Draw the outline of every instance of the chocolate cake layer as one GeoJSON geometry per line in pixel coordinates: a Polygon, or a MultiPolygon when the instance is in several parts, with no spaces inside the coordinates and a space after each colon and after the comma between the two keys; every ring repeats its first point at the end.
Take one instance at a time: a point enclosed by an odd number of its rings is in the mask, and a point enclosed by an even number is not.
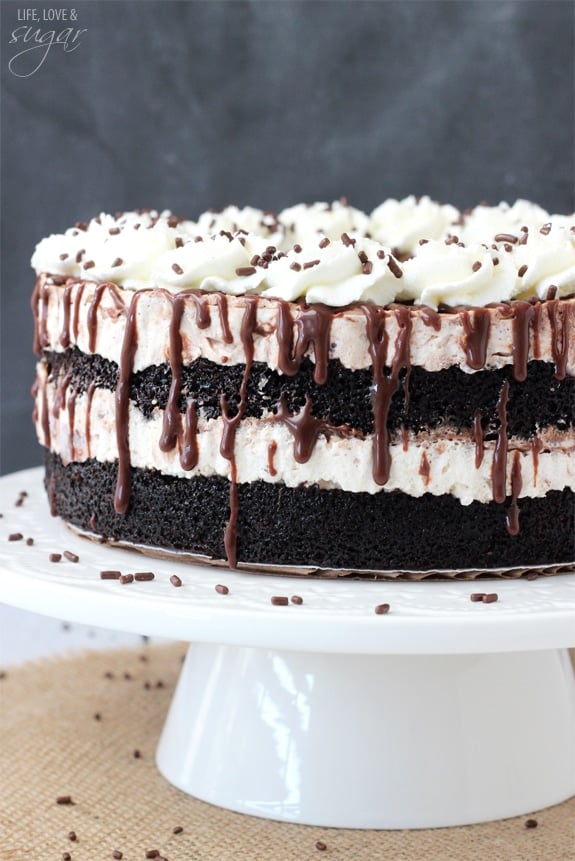
{"type": "MultiPolygon", "coordinates": [[[[479,411],[486,440],[499,426],[498,408],[503,384],[508,382],[507,411],[507,431],[510,436],[529,438],[541,428],[552,427],[563,430],[575,424],[575,377],[566,376],[558,381],[553,364],[532,360],[527,366],[527,378],[521,383],[514,378],[512,366],[469,374],[455,366],[433,373],[416,366],[400,372],[398,387],[391,399],[387,428],[396,432],[403,427],[415,433],[447,425],[456,430],[471,430],[479,411]]],[[[260,417],[267,412],[276,412],[282,399],[290,413],[300,412],[309,397],[313,415],[336,427],[345,426],[367,435],[374,430],[373,399],[373,374],[371,369],[349,370],[338,360],[329,360],[326,384],[318,385],[313,379],[314,363],[306,357],[297,376],[282,375],[257,361],[251,365],[242,417],[260,417]]],[[[245,365],[219,365],[206,359],[199,359],[183,367],[179,411],[185,413],[187,398],[193,398],[207,419],[222,415],[221,398],[223,394],[230,415],[237,413],[245,365]]],[[[45,352],[44,359],[56,385],[66,378],[67,385],[79,395],[92,385],[114,391],[118,381],[118,366],[109,360],[72,349],[63,353],[45,352]]],[[[135,373],[130,378],[130,397],[147,418],[157,409],[166,407],[172,379],[171,368],[166,364],[135,373]]]]}
{"type": "Polygon", "coordinates": [[[260,481],[237,485],[237,512],[230,512],[230,483],[222,477],[172,478],[151,470],[131,469],[131,496],[127,513],[118,516],[113,503],[118,464],[89,461],[64,465],[57,455],[46,453],[46,483],[53,512],[78,527],[106,537],[172,549],[186,550],[216,558],[225,558],[224,534],[235,515],[238,561],[351,569],[412,570],[458,569],[463,558],[467,568],[514,567],[569,563],[575,558],[575,495],[571,490],[551,491],[541,498],[522,498],[517,506],[521,529],[517,535],[510,535],[504,525],[514,501],[509,498],[502,503],[461,505],[455,497],[426,495],[415,498],[397,491],[372,494],[320,489],[316,486],[292,488],[260,481]]]}

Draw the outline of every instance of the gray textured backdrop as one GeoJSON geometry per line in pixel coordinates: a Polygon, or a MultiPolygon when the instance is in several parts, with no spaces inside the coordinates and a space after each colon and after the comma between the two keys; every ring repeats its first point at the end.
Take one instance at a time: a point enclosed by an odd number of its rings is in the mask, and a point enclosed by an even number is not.
{"type": "MultiPolygon", "coordinates": [[[[555,211],[574,211],[574,4],[568,0],[424,2],[372,0],[285,0],[246,2],[133,2],[28,3],[2,2],[2,192],[1,471],[6,472],[40,462],[31,426],[29,386],[34,374],[28,301],[33,281],[28,261],[36,240],[100,212],[144,206],[165,207],[193,217],[206,208],[234,202],[276,209],[296,202],[349,197],[351,203],[369,210],[387,196],[426,193],[462,206],[526,196],[555,211]],[[46,53],[41,45],[19,58],[17,53],[38,43],[22,42],[18,10],[75,9],[77,20],[55,26],[85,29],[73,51],[55,43],[46,53]]],[[[43,21],[32,24],[32,33],[50,30],[54,26],[43,21]]]]}

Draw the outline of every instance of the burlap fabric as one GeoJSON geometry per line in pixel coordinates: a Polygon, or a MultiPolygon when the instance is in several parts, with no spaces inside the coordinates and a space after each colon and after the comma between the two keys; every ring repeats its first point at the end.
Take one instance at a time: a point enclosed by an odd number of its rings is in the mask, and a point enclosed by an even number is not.
{"type": "Polygon", "coordinates": [[[154,752],[186,647],[172,645],[85,655],[33,663],[6,672],[0,679],[0,860],[9,861],[57,861],[70,856],[71,861],[104,861],[122,855],[123,861],[139,861],[154,849],[170,861],[325,861],[329,859],[423,861],[575,861],[575,798],[555,807],[506,821],[458,828],[400,832],[339,830],[277,823],[228,812],[186,796],[168,784],[155,769],[154,752]],[[57,804],[57,797],[70,796],[74,804],[57,804]],[[537,828],[525,827],[530,816],[537,820],[537,828]],[[327,848],[316,848],[318,840],[327,848]]]}

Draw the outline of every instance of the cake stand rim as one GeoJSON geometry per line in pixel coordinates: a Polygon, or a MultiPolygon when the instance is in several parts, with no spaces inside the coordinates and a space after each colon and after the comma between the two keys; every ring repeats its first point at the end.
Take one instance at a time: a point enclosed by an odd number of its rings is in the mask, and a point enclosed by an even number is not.
{"type": "Polygon", "coordinates": [[[153,560],[127,550],[98,545],[72,533],[60,518],[51,518],[42,485],[43,467],[35,467],[0,477],[0,496],[28,489],[30,494],[19,509],[4,505],[0,529],[9,534],[17,529],[19,523],[33,523],[37,513],[49,534],[54,534],[53,549],[61,551],[63,545],[77,554],[96,558],[100,569],[111,568],[118,552],[130,560],[132,570],[155,567],[166,576],[168,569],[176,570],[190,590],[174,588],[166,582],[143,582],[121,587],[116,581],[101,581],[97,573],[88,581],[75,564],[62,566],[39,560],[44,547],[25,547],[24,540],[8,544],[6,534],[0,546],[0,601],[28,610],[77,622],[139,633],[192,641],[295,651],[362,654],[460,654],[566,648],[575,646],[575,574],[563,574],[531,581],[511,580],[491,581],[486,591],[497,591],[504,601],[470,609],[469,592],[479,591],[477,581],[374,581],[319,579],[257,574],[169,560],[153,560]],[[525,596],[528,588],[530,600],[542,592],[541,605],[518,612],[504,600],[514,593],[525,596]],[[304,594],[303,606],[272,606],[270,596],[296,592],[304,594]],[[424,602],[440,600],[437,609],[426,612],[401,605],[401,594],[424,602]],[[375,614],[374,596],[391,605],[389,614],[375,614]],[[230,595],[217,595],[213,588],[220,580],[228,583],[230,595]],[[449,614],[441,609],[442,591],[451,606],[449,614]],[[42,490],[35,499],[29,488],[42,490]],[[34,559],[42,571],[34,570],[34,559]],[[357,598],[357,607],[348,603],[357,598]]]}

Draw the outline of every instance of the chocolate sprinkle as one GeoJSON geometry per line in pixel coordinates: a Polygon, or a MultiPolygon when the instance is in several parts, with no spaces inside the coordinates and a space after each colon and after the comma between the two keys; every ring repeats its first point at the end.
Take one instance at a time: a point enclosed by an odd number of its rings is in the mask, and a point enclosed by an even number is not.
{"type": "Polygon", "coordinates": [[[287,596],[272,596],[270,600],[272,605],[281,606],[288,605],[289,601],[287,596]]]}
{"type": "Polygon", "coordinates": [[[182,826],[176,826],[172,829],[172,833],[174,834],[178,834],[182,833],[184,829],[183,828],[182,826]]]}
{"type": "Polygon", "coordinates": [[[532,829],[537,827],[538,826],[538,822],[535,818],[530,818],[525,821],[525,827],[528,829],[532,829]]]}
{"type": "Polygon", "coordinates": [[[477,272],[480,268],[481,270],[482,265],[481,261],[478,260],[474,262],[472,266],[472,270],[473,272],[477,272]]]}
{"type": "Polygon", "coordinates": [[[229,588],[225,585],[221,584],[217,584],[215,587],[215,591],[220,594],[225,595],[229,594],[229,588]]]}
{"type": "Polygon", "coordinates": [[[77,841],[77,836],[75,832],[74,831],[70,831],[67,836],[69,840],[73,842],[77,841]]]}
{"type": "Polygon", "coordinates": [[[159,858],[160,854],[159,850],[155,849],[151,849],[146,851],[145,856],[146,859],[154,859],[159,858]]]}
{"type": "Polygon", "coordinates": [[[26,545],[29,546],[35,545],[34,544],[34,539],[31,537],[30,537],[26,539],[26,545]]]}
{"type": "Polygon", "coordinates": [[[110,230],[108,231],[110,235],[117,235],[121,232],[119,227],[113,227],[108,229],[110,230]]]}
{"type": "Polygon", "coordinates": [[[72,861],[72,857],[70,853],[66,851],[62,853],[62,861],[72,861]]]}
{"type": "Polygon", "coordinates": [[[238,267],[235,271],[237,276],[249,276],[255,274],[256,270],[254,266],[246,266],[242,267],[238,267]]]}
{"type": "Polygon", "coordinates": [[[155,575],[154,572],[138,572],[134,575],[134,579],[139,582],[144,581],[151,581],[155,579],[155,575]]]}
{"type": "Polygon", "coordinates": [[[129,584],[133,582],[134,580],[134,575],[130,573],[126,574],[124,574],[120,575],[119,580],[120,584],[129,584]]]}
{"type": "Polygon", "coordinates": [[[381,603],[383,604],[376,605],[374,609],[374,611],[377,615],[381,615],[386,614],[388,613],[390,609],[390,605],[387,603],[381,603]]]}
{"type": "Polygon", "coordinates": [[[113,570],[105,570],[100,572],[100,579],[105,580],[118,580],[121,576],[121,572],[113,570]]]}
{"type": "Polygon", "coordinates": [[[115,861],[120,861],[123,857],[123,853],[119,850],[114,850],[112,854],[112,858],[117,860],[115,861]]]}
{"type": "Polygon", "coordinates": [[[550,233],[551,229],[551,224],[550,222],[545,224],[540,228],[540,234],[544,235],[548,235],[550,233]]]}
{"type": "Polygon", "coordinates": [[[326,247],[330,244],[330,241],[328,237],[324,237],[318,244],[321,249],[322,247],[322,249],[326,247]]]}
{"type": "Polygon", "coordinates": [[[77,563],[79,560],[79,556],[71,551],[66,550],[63,552],[63,556],[69,561],[73,563],[77,563]]]}
{"type": "Polygon", "coordinates": [[[17,532],[15,533],[10,533],[8,537],[8,541],[16,541],[21,540],[23,539],[23,535],[21,533],[17,532]]]}
{"type": "Polygon", "coordinates": [[[392,273],[396,278],[400,278],[403,276],[403,272],[399,265],[394,257],[390,256],[387,260],[388,267],[392,273]]]}
{"type": "Polygon", "coordinates": [[[60,562],[62,558],[62,554],[58,553],[51,553],[50,555],[49,553],[49,558],[50,562],[56,563],[60,562]]]}
{"type": "Polygon", "coordinates": [[[349,235],[345,232],[341,234],[341,240],[343,244],[347,247],[356,245],[355,244],[356,240],[349,237],[349,235]]]}
{"type": "Polygon", "coordinates": [[[494,236],[495,241],[497,242],[510,243],[515,244],[518,240],[517,236],[509,233],[499,233],[494,236]]]}
{"type": "Polygon", "coordinates": [[[486,593],[474,593],[470,594],[470,601],[473,602],[479,602],[483,601],[483,599],[486,593]]]}
{"type": "Polygon", "coordinates": [[[301,268],[301,264],[296,261],[295,261],[290,264],[290,269],[294,270],[295,271],[300,271],[302,267],[301,268]]]}
{"type": "Polygon", "coordinates": [[[95,262],[91,260],[86,262],[83,265],[83,269],[86,270],[90,269],[95,267],[95,262]]]}
{"type": "Polygon", "coordinates": [[[367,275],[371,274],[373,269],[373,265],[371,261],[367,261],[363,263],[362,269],[362,273],[367,275]]]}
{"type": "Polygon", "coordinates": [[[327,845],[322,841],[318,840],[315,844],[315,848],[319,851],[324,851],[327,849],[327,845]]]}
{"type": "Polygon", "coordinates": [[[184,271],[182,267],[178,264],[177,263],[173,263],[172,265],[172,269],[176,274],[181,275],[182,275],[184,271]]]}
{"type": "Polygon", "coordinates": [[[58,796],[56,799],[56,803],[59,805],[70,805],[74,804],[74,803],[70,795],[61,795],[63,796],[58,796]]]}
{"type": "Polygon", "coordinates": [[[112,268],[114,268],[122,265],[123,263],[124,262],[122,258],[119,257],[115,258],[115,259],[112,264],[112,268]]]}
{"type": "Polygon", "coordinates": [[[141,753],[139,749],[135,749],[133,752],[133,757],[136,759],[140,759],[141,757],[141,753]]]}
{"type": "Polygon", "coordinates": [[[182,582],[181,578],[177,575],[176,576],[175,574],[170,576],[170,583],[175,587],[180,587],[182,586],[182,582]]]}
{"type": "Polygon", "coordinates": [[[498,601],[498,594],[496,593],[487,593],[489,594],[485,594],[482,598],[482,602],[485,603],[492,603],[498,601]]]}
{"type": "Polygon", "coordinates": [[[527,264],[523,264],[519,269],[518,271],[518,275],[519,277],[523,277],[527,271],[528,267],[527,264]]]}
{"type": "Polygon", "coordinates": [[[291,598],[291,602],[295,605],[302,605],[303,603],[303,599],[301,596],[297,595],[293,595],[291,598]]]}

